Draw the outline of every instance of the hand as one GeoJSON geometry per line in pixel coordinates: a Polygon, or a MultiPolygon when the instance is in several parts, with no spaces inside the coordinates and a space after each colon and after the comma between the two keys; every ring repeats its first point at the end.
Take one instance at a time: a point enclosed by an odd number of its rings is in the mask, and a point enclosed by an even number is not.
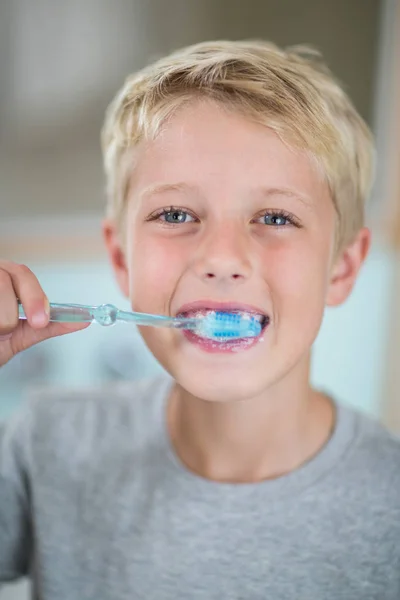
{"type": "Polygon", "coordinates": [[[8,261],[0,260],[0,367],[5,364],[18,353],[40,342],[50,338],[85,329],[91,323],[69,323],[49,322],[49,302],[37,278],[28,267],[8,261]],[[28,320],[20,320],[18,316],[18,298],[22,304],[28,320]]]}

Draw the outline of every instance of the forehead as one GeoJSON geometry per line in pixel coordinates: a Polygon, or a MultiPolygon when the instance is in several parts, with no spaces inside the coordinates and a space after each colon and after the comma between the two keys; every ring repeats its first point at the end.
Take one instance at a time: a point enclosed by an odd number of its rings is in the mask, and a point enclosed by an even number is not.
{"type": "Polygon", "coordinates": [[[327,191],[327,186],[315,163],[307,154],[288,145],[269,127],[256,123],[241,115],[227,110],[213,102],[201,101],[186,106],[177,111],[162,127],[157,137],[153,140],[141,143],[137,152],[131,186],[139,189],[157,184],[173,184],[177,182],[185,182],[205,190],[217,186],[246,189],[261,186],[293,188],[304,195],[320,196],[327,191]]]}

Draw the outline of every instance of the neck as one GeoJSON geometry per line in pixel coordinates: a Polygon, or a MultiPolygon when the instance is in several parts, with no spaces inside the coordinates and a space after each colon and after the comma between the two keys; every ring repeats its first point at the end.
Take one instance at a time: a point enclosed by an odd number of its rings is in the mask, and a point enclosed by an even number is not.
{"type": "Polygon", "coordinates": [[[286,380],[281,382],[258,397],[236,402],[209,402],[193,396],[176,384],[171,394],[168,407],[168,425],[173,445],[182,462],[192,471],[208,479],[227,482],[253,482],[278,477],[296,469],[318,452],[326,442],[330,435],[334,419],[332,402],[326,397],[309,386],[309,361],[286,380]]]}

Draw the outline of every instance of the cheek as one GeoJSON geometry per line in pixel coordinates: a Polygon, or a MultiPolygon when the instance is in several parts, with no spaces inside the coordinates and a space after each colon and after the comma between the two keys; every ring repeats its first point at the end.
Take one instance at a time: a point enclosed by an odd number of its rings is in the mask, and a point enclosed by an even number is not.
{"type": "Polygon", "coordinates": [[[136,232],[133,238],[135,242],[130,249],[129,260],[130,286],[130,296],[133,307],[137,310],[150,311],[152,307],[164,307],[169,300],[182,271],[183,267],[183,254],[165,239],[160,238],[155,239],[150,236],[142,236],[136,232]]]}
{"type": "Polygon", "coordinates": [[[277,298],[277,306],[291,306],[295,309],[314,308],[324,302],[324,298],[328,283],[329,246],[321,240],[317,243],[311,245],[308,240],[303,243],[283,244],[276,247],[272,256],[267,257],[266,266],[271,283],[271,291],[277,298]]]}

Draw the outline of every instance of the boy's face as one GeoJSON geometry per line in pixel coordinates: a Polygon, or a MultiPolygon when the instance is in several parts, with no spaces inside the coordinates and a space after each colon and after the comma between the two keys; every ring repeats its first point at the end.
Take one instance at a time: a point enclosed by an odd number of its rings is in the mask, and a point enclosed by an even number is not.
{"type": "Polygon", "coordinates": [[[229,400],[255,397],[287,378],[306,376],[310,348],[318,332],[326,304],[339,304],[348,296],[369,245],[369,231],[363,229],[354,246],[333,266],[335,211],[326,183],[306,156],[284,144],[274,132],[208,102],[199,102],[181,109],[164,127],[158,138],[137,148],[134,172],[130,182],[126,222],[127,248],[121,252],[113,224],[106,221],[104,228],[106,241],[122,291],[131,298],[132,310],[173,316],[186,311],[211,308],[220,302],[237,307],[249,305],[258,313],[268,316],[269,323],[256,343],[232,348],[201,343],[198,339],[189,339],[179,330],[142,327],[141,334],[153,354],[185,390],[198,397],[211,400],[229,400]]]}

